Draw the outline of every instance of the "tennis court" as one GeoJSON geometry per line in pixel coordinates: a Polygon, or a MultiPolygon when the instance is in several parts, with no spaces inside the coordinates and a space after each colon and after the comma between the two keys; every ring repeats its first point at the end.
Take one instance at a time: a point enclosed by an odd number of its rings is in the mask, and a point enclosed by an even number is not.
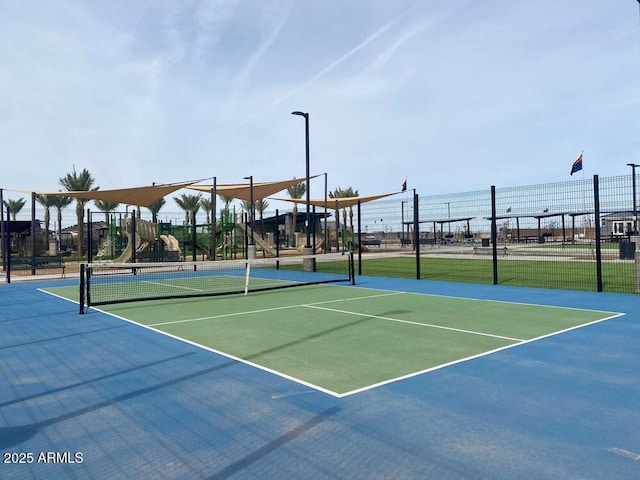
{"type": "Polygon", "coordinates": [[[214,297],[174,298],[96,306],[78,315],[78,280],[33,281],[0,286],[0,381],[0,450],[3,454],[57,452],[60,462],[0,465],[0,477],[23,479],[80,478],[262,479],[266,478],[541,479],[636,479],[640,459],[637,365],[640,360],[639,296],[359,277],[355,286],[343,282],[214,297]]]}
{"type": "MultiPolygon", "coordinates": [[[[158,300],[101,306],[101,311],[170,335],[338,397],[353,394],[377,386],[579,327],[616,317],[618,313],[420,294],[349,286],[313,285],[284,290],[252,293],[245,295],[158,300]]],[[[150,284],[166,295],[166,288],[193,289],[192,278],[169,279],[151,282],[138,274],[109,287],[124,296],[123,285],[139,291],[133,284],[143,283],[146,293],[150,284]]],[[[67,288],[47,290],[68,298],[78,299],[77,292],[67,288]]],[[[201,289],[202,275],[195,280],[201,289]]]]}

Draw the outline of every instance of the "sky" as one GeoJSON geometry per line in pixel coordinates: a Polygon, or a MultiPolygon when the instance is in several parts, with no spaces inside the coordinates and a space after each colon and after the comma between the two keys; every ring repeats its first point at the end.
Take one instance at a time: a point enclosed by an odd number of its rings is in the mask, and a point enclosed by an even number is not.
{"type": "MultiPolygon", "coordinates": [[[[305,177],[305,119],[290,114],[295,110],[310,113],[310,175],[327,174],[328,190],[351,187],[363,195],[399,191],[404,180],[422,196],[572,180],[571,164],[583,152],[585,176],[629,175],[628,162],[640,162],[640,3],[635,0],[447,0],[20,0],[0,0],[0,151],[2,166],[0,188],[11,190],[60,190],[59,179],[73,170],[88,169],[101,189],[112,189],[216,177],[217,183],[243,183],[250,174],[256,182],[305,177]]],[[[324,197],[324,178],[311,181],[311,198],[324,197]]],[[[5,191],[5,199],[22,196],[5,191]]]]}

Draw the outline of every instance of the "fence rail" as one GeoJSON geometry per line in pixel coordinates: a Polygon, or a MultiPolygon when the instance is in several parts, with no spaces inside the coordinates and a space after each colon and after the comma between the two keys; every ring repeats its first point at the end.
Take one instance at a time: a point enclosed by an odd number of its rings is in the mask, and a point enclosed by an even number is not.
{"type": "Polygon", "coordinates": [[[631,293],[638,293],[637,279],[640,266],[636,259],[638,220],[638,210],[631,176],[600,178],[596,175],[592,179],[500,189],[493,187],[484,191],[420,197],[409,194],[403,198],[360,204],[357,215],[358,233],[380,240],[380,248],[361,248],[359,271],[364,275],[374,275],[536,287],[631,293]]]}

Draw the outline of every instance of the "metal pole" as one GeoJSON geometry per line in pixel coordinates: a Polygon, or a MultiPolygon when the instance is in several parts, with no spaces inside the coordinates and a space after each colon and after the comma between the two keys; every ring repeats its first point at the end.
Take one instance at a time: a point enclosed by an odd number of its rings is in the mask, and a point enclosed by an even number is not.
{"type": "Polygon", "coordinates": [[[357,224],[358,226],[357,240],[358,248],[358,275],[362,276],[362,251],[361,244],[362,246],[361,237],[361,201],[359,200],[357,204],[357,208],[358,220],[357,224]]]}
{"type": "Polygon", "coordinates": [[[6,270],[6,253],[5,232],[8,237],[7,229],[5,228],[4,211],[3,189],[0,187],[0,236],[2,239],[0,247],[2,254],[2,266],[3,270],[6,270]]]}
{"type": "Polygon", "coordinates": [[[599,186],[599,179],[598,175],[594,175],[593,178],[594,199],[595,229],[595,242],[596,264],[596,287],[598,292],[603,292],[602,264],[601,237],[600,218],[600,209],[599,186]]]}
{"type": "Polygon", "coordinates": [[[632,163],[626,164],[632,168],[632,184],[633,206],[633,216],[634,220],[633,227],[633,235],[638,235],[638,224],[637,211],[636,196],[637,198],[636,191],[636,167],[640,165],[632,163]]]}
{"type": "Polygon", "coordinates": [[[217,256],[217,246],[216,217],[216,211],[217,181],[216,177],[213,177],[213,187],[211,191],[211,202],[210,200],[211,208],[211,237],[210,241],[211,245],[210,252],[210,259],[215,261],[217,256]]]}
{"type": "Polygon", "coordinates": [[[305,121],[305,127],[306,165],[306,222],[307,224],[306,241],[305,249],[307,249],[306,253],[310,253],[307,251],[311,248],[310,233],[310,228],[311,224],[310,217],[310,168],[309,135],[309,113],[295,111],[291,114],[304,117],[305,121]]]}
{"type": "Polygon", "coordinates": [[[324,189],[324,237],[325,235],[324,250],[326,252],[331,252],[330,244],[330,240],[329,233],[327,227],[327,220],[328,198],[328,189],[327,176],[327,172],[323,175],[325,176],[324,189]]]}
{"type": "Polygon", "coordinates": [[[491,230],[492,252],[493,280],[493,284],[496,285],[498,284],[498,274],[497,251],[497,234],[496,211],[496,187],[492,185],[491,188],[491,230]]]}
{"type": "Polygon", "coordinates": [[[35,208],[36,200],[36,196],[35,192],[31,192],[31,233],[31,262],[32,268],[31,272],[34,276],[36,273],[36,267],[35,263],[36,257],[36,234],[35,230],[36,224],[36,206],[35,208]]]}
{"type": "Polygon", "coordinates": [[[414,213],[413,217],[414,231],[414,244],[416,259],[416,279],[419,280],[421,279],[420,263],[420,243],[419,220],[419,198],[414,188],[413,193],[413,203],[414,213]]]}
{"type": "Polygon", "coordinates": [[[11,243],[10,210],[9,205],[6,208],[6,224],[6,249],[4,246],[2,250],[6,250],[5,257],[6,279],[7,284],[11,283],[11,243]]]}

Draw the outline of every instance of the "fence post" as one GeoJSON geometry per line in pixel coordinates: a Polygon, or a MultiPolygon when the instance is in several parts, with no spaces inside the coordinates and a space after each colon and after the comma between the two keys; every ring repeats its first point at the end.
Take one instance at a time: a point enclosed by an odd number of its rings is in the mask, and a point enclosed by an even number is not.
{"type": "Polygon", "coordinates": [[[414,242],[416,258],[416,279],[420,280],[421,276],[420,269],[420,246],[419,223],[419,211],[418,207],[419,203],[419,197],[414,188],[414,199],[413,197],[414,205],[414,242]]]}
{"type": "Polygon", "coordinates": [[[79,314],[85,314],[85,272],[86,264],[82,263],[80,265],[80,269],[79,302],[79,314]]]}
{"type": "Polygon", "coordinates": [[[7,238],[3,239],[7,241],[3,249],[5,252],[5,263],[4,265],[6,269],[6,283],[9,284],[11,283],[11,235],[10,208],[8,205],[6,208],[6,224],[5,233],[7,238]]]}
{"type": "Polygon", "coordinates": [[[358,218],[357,223],[358,232],[357,234],[357,238],[358,250],[357,248],[358,256],[358,275],[361,276],[362,274],[362,252],[361,229],[361,202],[362,201],[358,200],[357,205],[357,214],[358,218]]]}
{"type": "Polygon", "coordinates": [[[603,292],[602,273],[602,262],[601,239],[600,214],[599,182],[597,173],[593,178],[594,200],[595,228],[595,239],[596,261],[596,276],[597,292],[603,292]]]}
{"type": "Polygon", "coordinates": [[[492,252],[493,276],[493,284],[496,285],[498,284],[498,273],[497,250],[497,235],[496,212],[496,188],[493,184],[491,187],[491,230],[492,252]]]}
{"type": "MultiPolygon", "coordinates": [[[[35,266],[36,262],[36,213],[36,206],[35,208],[36,200],[36,193],[31,191],[31,224],[30,231],[31,264],[32,267],[31,272],[32,275],[36,275],[36,270],[35,266]]],[[[48,242],[48,239],[45,240],[48,242]]]]}

